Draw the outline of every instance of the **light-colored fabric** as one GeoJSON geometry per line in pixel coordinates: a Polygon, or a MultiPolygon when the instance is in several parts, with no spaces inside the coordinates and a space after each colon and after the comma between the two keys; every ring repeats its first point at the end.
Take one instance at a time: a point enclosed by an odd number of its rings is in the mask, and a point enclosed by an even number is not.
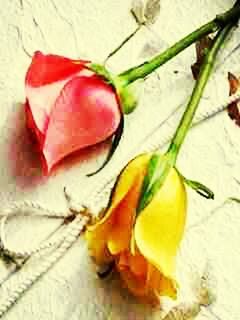
{"type": "MultiPolygon", "coordinates": [[[[0,14],[0,100],[1,106],[0,135],[0,192],[1,208],[6,207],[11,201],[27,199],[39,202],[50,209],[63,212],[68,209],[63,192],[64,185],[78,203],[90,202],[89,194],[92,190],[126,163],[129,158],[144,148],[143,141],[151,141],[145,138],[178,107],[184,104],[192,89],[193,82],[189,66],[195,61],[194,47],[187,50],[150,77],[144,84],[144,92],[137,110],[127,118],[124,138],[110,165],[97,176],[86,178],[85,174],[93,171],[103,160],[107,150],[105,143],[59,165],[48,178],[41,176],[38,159],[33,152],[24,125],[23,103],[25,98],[24,89],[24,78],[30,59],[26,53],[32,54],[36,50],[64,55],[74,58],[86,58],[101,62],[111,50],[137,27],[129,12],[131,0],[80,1],[44,0],[40,1],[26,0],[6,0],[2,6],[0,14]]],[[[196,270],[201,273],[206,260],[210,260],[217,279],[217,300],[212,310],[224,320],[239,319],[239,277],[240,259],[239,250],[240,234],[239,205],[235,203],[222,204],[228,196],[240,197],[240,154],[239,149],[240,131],[224,112],[193,129],[187,138],[177,165],[182,173],[188,177],[208,185],[215,193],[215,201],[205,200],[189,189],[189,201],[187,231],[183,240],[178,260],[178,274],[181,288],[179,300],[191,298],[190,289],[196,270]]],[[[122,289],[115,278],[100,281],[97,277],[83,238],[81,238],[56,265],[23,296],[3,318],[8,320],[23,319],[68,319],[73,320],[124,319],[159,319],[160,310],[152,310],[139,304],[122,289]]],[[[150,30],[143,28],[107,65],[117,72],[144,60],[157,50],[162,50],[219,13],[230,7],[233,2],[229,0],[205,1],[169,1],[161,0],[161,14],[150,30]]],[[[210,80],[199,108],[198,115],[205,114],[219,106],[228,95],[227,71],[240,75],[239,50],[232,51],[239,44],[240,30],[236,30],[220,55],[215,74],[210,80]]],[[[6,239],[11,248],[26,250],[45,238],[59,223],[58,219],[20,217],[10,219],[6,229],[6,239]]],[[[0,304],[11,290],[18,285],[28,272],[32,272],[38,263],[25,268],[17,275],[11,278],[5,287],[0,289],[0,304]]],[[[178,110],[171,120],[154,133],[154,141],[165,141],[176,125],[182,112],[178,110]]],[[[0,261],[0,278],[2,279],[10,272],[11,268],[0,261]]],[[[198,319],[213,318],[206,310],[198,319]]]]}

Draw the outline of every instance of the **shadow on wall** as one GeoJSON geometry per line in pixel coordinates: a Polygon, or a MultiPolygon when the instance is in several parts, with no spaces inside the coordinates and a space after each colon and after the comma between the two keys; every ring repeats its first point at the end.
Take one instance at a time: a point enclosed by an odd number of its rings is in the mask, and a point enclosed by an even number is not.
{"type": "Polygon", "coordinates": [[[9,131],[7,133],[9,137],[8,150],[8,156],[10,171],[12,175],[16,180],[16,183],[20,186],[24,188],[33,187],[44,182],[46,179],[42,173],[39,154],[36,150],[36,145],[34,141],[31,137],[25,125],[25,120],[24,105],[20,103],[16,103],[13,108],[8,120],[9,122],[9,131]]]}
{"type": "MultiPolygon", "coordinates": [[[[25,119],[24,104],[16,103],[13,107],[10,115],[8,119],[8,132],[6,133],[8,137],[7,156],[10,172],[15,179],[17,185],[23,188],[33,188],[48,181],[48,177],[42,168],[41,157],[37,145],[36,140],[32,133],[26,127],[25,119]]],[[[108,141],[86,148],[83,150],[77,151],[66,157],[55,166],[49,176],[54,176],[72,168],[84,162],[88,162],[95,159],[100,155],[106,153],[109,147],[110,139],[108,141]]],[[[94,169],[89,168],[90,174],[94,169]]]]}

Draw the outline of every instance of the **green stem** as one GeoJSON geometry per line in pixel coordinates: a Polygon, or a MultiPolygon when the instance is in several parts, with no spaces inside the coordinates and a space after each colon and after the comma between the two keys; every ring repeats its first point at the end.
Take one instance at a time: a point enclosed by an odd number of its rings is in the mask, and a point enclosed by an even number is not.
{"type": "Polygon", "coordinates": [[[232,22],[220,30],[214,39],[214,43],[206,55],[202,66],[201,67],[199,76],[197,80],[188,104],[181,120],[174,136],[167,151],[163,156],[157,152],[152,157],[149,163],[147,173],[144,180],[140,199],[137,210],[137,213],[141,212],[148,204],[163,184],[171,168],[175,166],[177,158],[180,148],[189,129],[205,87],[211,72],[218,52],[228,34],[235,23],[232,22]]]}
{"type": "Polygon", "coordinates": [[[200,72],[188,104],[183,116],[181,120],[174,136],[169,147],[168,152],[174,154],[174,158],[176,159],[179,152],[180,148],[189,129],[198,106],[203,92],[206,85],[209,77],[213,68],[214,62],[216,58],[218,52],[225,39],[233,26],[233,22],[222,29],[217,35],[212,47],[209,51],[205,58],[202,66],[200,72]]]}
{"type": "Polygon", "coordinates": [[[240,16],[240,4],[238,0],[238,3],[231,9],[220,15],[217,15],[214,20],[211,21],[199,28],[182,39],[166,50],[162,53],[156,56],[149,61],[147,61],[140,65],[129,69],[117,76],[117,80],[123,84],[123,85],[127,85],[132,82],[136,81],[137,79],[144,78],[165,63],[196,41],[205,36],[216,31],[231,22],[236,23],[240,16]]]}

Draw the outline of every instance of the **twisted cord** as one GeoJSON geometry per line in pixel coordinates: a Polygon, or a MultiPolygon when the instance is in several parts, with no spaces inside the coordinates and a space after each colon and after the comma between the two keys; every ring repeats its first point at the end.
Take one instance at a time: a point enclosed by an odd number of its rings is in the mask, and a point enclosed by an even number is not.
{"type": "Polygon", "coordinates": [[[6,221],[8,216],[4,216],[1,220],[1,228],[0,226],[1,234],[1,250],[7,255],[13,258],[14,259],[26,259],[26,258],[43,250],[50,249],[51,247],[59,245],[64,239],[66,236],[66,229],[59,235],[55,239],[51,239],[42,243],[31,249],[30,249],[23,251],[17,251],[9,248],[6,243],[5,228],[6,221]]]}
{"type": "MultiPolygon", "coordinates": [[[[69,212],[58,212],[50,210],[36,202],[29,201],[25,200],[21,202],[14,202],[8,207],[3,211],[2,218],[0,222],[1,240],[0,238],[1,250],[2,252],[10,256],[14,259],[20,259],[18,258],[25,259],[33,254],[45,249],[49,249],[51,247],[60,243],[66,237],[65,233],[61,235],[56,239],[52,239],[31,249],[24,251],[16,251],[8,248],[6,244],[5,226],[8,218],[15,216],[19,216],[19,211],[23,210],[27,208],[34,209],[42,211],[35,216],[41,216],[51,218],[66,218],[72,215],[72,212],[68,211],[69,212]],[[43,214],[44,210],[47,214],[43,214]]],[[[32,214],[29,212],[25,212],[20,215],[25,216],[29,216],[32,214]]]]}
{"type": "MultiPolygon", "coordinates": [[[[9,279],[27,263],[31,258],[31,256],[29,256],[20,260],[18,260],[13,258],[10,260],[15,263],[13,267],[8,271],[10,271],[6,276],[1,279],[0,283],[0,287],[9,279]]],[[[40,242],[40,246],[41,245],[50,239],[56,234],[64,228],[66,226],[63,224],[61,224],[51,232],[50,233],[44,240],[40,242]]],[[[38,258],[42,256],[43,254],[47,254],[46,253],[45,251],[37,251],[35,256],[38,258]]],[[[49,247],[49,249],[54,249],[54,247],[49,247]]],[[[50,252],[48,249],[48,253],[50,254],[50,252]]],[[[60,244],[59,242],[58,247],[60,244]]],[[[9,258],[9,256],[6,257],[9,258]]],[[[56,250],[56,245],[55,248],[56,250]]],[[[4,257],[4,252],[3,255],[4,257]]]]}
{"type": "Polygon", "coordinates": [[[9,294],[7,298],[0,305],[0,319],[16,302],[16,301],[20,299],[25,292],[55,264],[65,253],[73,244],[77,239],[79,235],[82,231],[88,222],[90,217],[84,216],[77,216],[68,226],[68,232],[67,236],[60,246],[56,249],[52,255],[45,259],[42,264],[41,264],[33,271],[30,274],[28,273],[25,278],[22,282],[18,287],[13,289],[9,294]]]}
{"type": "MultiPolygon", "coordinates": [[[[45,216],[49,218],[65,218],[70,215],[72,215],[73,214],[69,211],[63,211],[65,212],[50,210],[51,209],[45,207],[37,202],[28,200],[24,200],[20,202],[13,202],[6,208],[2,209],[2,213],[0,213],[0,216],[13,215],[18,215],[20,214],[16,212],[26,209],[33,209],[37,210],[36,215],[39,216],[45,216]],[[45,212],[48,214],[43,214],[43,212],[45,212]]],[[[30,213],[25,212],[21,214],[25,216],[31,215],[31,213],[30,213]]]]}

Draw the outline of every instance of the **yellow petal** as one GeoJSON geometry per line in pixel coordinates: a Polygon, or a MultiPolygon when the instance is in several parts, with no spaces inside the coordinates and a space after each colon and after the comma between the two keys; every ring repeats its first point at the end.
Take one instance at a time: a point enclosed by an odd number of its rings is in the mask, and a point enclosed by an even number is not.
{"type": "Polygon", "coordinates": [[[132,294],[138,298],[144,303],[150,303],[151,305],[155,305],[159,304],[159,292],[167,293],[163,289],[162,280],[161,282],[162,277],[161,273],[155,268],[149,265],[145,258],[138,252],[134,256],[129,252],[121,253],[119,260],[117,263],[117,268],[123,281],[125,285],[132,294]]]}
{"type": "Polygon", "coordinates": [[[143,183],[144,175],[143,170],[140,170],[138,175],[136,177],[132,187],[126,196],[114,210],[114,223],[109,234],[107,244],[110,253],[114,255],[119,253],[122,251],[126,250],[130,247],[130,243],[132,234],[132,231],[135,219],[136,212],[136,208],[141,191],[142,181],[143,183]]]}
{"type": "Polygon", "coordinates": [[[137,176],[138,176],[141,171],[145,170],[148,162],[151,156],[150,152],[149,154],[143,154],[138,156],[128,163],[126,167],[123,170],[118,179],[117,184],[114,191],[111,203],[111,207],[115,207],[119,204],[128,192],[133,185],[137,176]]]}
{"type": "Polygon", "coordinates": [[[131,271],[131,272],[137,276],[141,276],[145,278],[146,278],[147,274],[147,262],[143,256],[139,254],[134,254],[136,255],[130,255],[129,263],[131,271]]]}
{"type": "Polygon", "coordinates": [[[107,241],[108,234],[110,233],[113,222],[113,218],[111,215],[106,221],[105,219],[105,223],[100,224],[99,223],[95,229],[94,226],[90,226],[86,231],[85,236],[92,256],[97,264],[101,265],[109,262],[112,260],[112,256],[110,254],[106,245],[107,241]]]}
{"type": "Polygon", "coordinates": [[[119,270],[120,276],[128,290],[135,296],[140,298],[146,296],[146,292],[145,279],[139,276],[137,276],[132,273],[127,269],[122,269],[120,272],[119,270]]]}
{"type": "Polygon", "coordinates": [[[144,259],[139,259],[139,257],[138,257],[134,259],[134,256],[130,256],[130,252],[123,252],[122,254],[121,252],[119,259],[117,263],[117,268],[119,272],[121,277],[129,291],[135,296],[138,297],[142,297],[146,295],[146,287],[147,267],[147,263],[144,259]],[[134,270],[136,272],[131,272],[134,270]]]}
{"type": "Polygon", "coordinates": [[[129,194],[131,198],[134,197],[134,194],[130,192],[136,181],[139,181],[138,177],[144,175],[143,171],[146,167],[151,155],[149,154],[143,154],[132,160],[125,168],[119,177],[113,193],[109,208],[107,209],[105,214],[103,218],[99,220],[96,224],[88,227],[86,233],[86,238],[89,244],[89,246],[92,255],[95,259],[97,264],[107,263],[111,258],[110,252],[108,251],[107,244],[109,237],[111,232],[110,242],[109,246],[113,252],[117,252],[119,247],[124,247],[126,242],[127,236],[126,234],[122,235],[119,241],[118,245],[115,240],[119,230],[111,231],[115,224],[115,213],[117,217],[119,214],[119,221],[121,221],[121,212],[125,210],[125,214],[123,214],[123,225],[129,223],[124,219],[128,220],[127,211],[127,202],[122,204],[123,200],[129,194]],[[120,243],[122,238],[123,242],[124,243],[120,243]],[[116,243],[116,248],[113,247],[116,243]]]}
{"type": "Polygon", "coordinates": [[[173,279],[175,278],[175,258],[178,247],[184,231],[186,215],[186,191],[182,180],[175,169],[171,169],[164,183],[147,207],[140,213],[137,219],[134,232],[136,243],[140,251],[146,259],[158,269],[166,278],[173,279]]]}
{"type": "Polygon", "coordinates": [[[176,281],[172,279],[166,278],[157,268],[150,264],[148,264],[147,286],[148,287],[150,291],[154,292],[156,299],[160,297],[161,296],[167,296],[173,298],[171,299],[176,299],[177,295],[177,288],[178,286],[176,281]]]}
{"type": "Polygon", "coordinates": [[[129,268],[129,272],[130,271],[136,276],[141,276],[146,279],[147,277],[148,268],[148,264],[145,258],[138,252],[134,255],[132,255],[129,251],[125,251],[120,254],[118,265],[121,268],[129,268]]]}

